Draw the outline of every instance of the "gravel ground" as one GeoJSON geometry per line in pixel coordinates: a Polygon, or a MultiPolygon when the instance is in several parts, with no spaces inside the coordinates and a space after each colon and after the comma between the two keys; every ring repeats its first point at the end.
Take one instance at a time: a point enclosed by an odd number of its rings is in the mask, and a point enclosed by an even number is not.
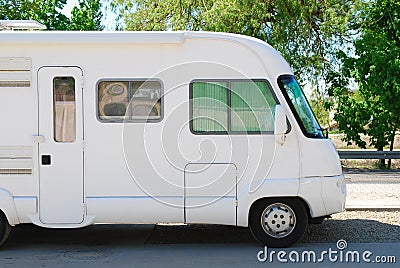
{"type": "Polygon", "coordinates": [[[353,170],[345,169],[344,171],[346,179],[347,189],[346,208],[363,208],[368,207],[372,208],[387,207],[396,207],[400,209],[400,172],[391,170],[353,170]]]}
{"type": "MultiPolygon", "coordinates": [[[[303,238],[300,243],[336,243],[338,240],[343,239],[350,243],[374,243],[400,242],[400,211],[348,211],[342,213],[336,214],[330,219],[325,220],[322,224],[310,225],[303,238]]],[[[213,225],[190,224],[192,225],[157,225],[145,243],[152,244],[165,244],[220,243],[256,243],[248,228],[213,225]]]]}
{"type": "Polygon", "coordinates": [[[370,207],[374,208],[381,207],[396,207],[400,208],[400,184],[396,183],[363,183],[365,184],[357,183],[347,183],[347,189],[346,208],[356,207],[370,207]]]}
{"type": "Polygon", "coordinates": [[[400,210],[390,211],[370,211],[348,211],[332,215],[332,218],[324,221],[321,225],[310,225],[302,241],[303,242],[335,242],[342,239],[352,243],[393,242],[400,242],[400,210]]]}

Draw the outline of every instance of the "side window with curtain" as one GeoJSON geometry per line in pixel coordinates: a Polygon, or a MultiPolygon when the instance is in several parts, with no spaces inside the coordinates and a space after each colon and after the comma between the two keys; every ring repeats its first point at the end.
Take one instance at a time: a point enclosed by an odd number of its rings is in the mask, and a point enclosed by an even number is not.
{"type": "Polygon", "coordinates": [[[101,81],[98,85],[98,106],[99,116],[100,120],[105,121],[111,121],[124,120],[125,116],[129,102],[129,94],[128,89],[129,83],[125,81],[101,81]]]}
{"type": "Polygon", "coordinates": [[[100,81],[98,84],[98,117],[101,122],[159,122],[162,118],[162,86],[160,81],[144,80],[133,80],[129,81],[100,81]]]}
{"type": "Polygon", "coordinates": [[[196,134],[204,134],[243,133],[261,133],[272,134],[274,129],[274,112],[277,101],[270,88],[269,84],[264,80],[222,80],[220,81],[196,81],[192,82],[190,87],[191,97],[191,131],[196,134]]]}

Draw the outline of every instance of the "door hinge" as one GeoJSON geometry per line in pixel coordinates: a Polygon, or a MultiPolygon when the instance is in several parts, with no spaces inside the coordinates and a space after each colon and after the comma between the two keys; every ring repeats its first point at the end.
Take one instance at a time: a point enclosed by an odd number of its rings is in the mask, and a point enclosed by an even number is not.
{"type": "Polygon", "coordinates": [[[235,206],[238,207],[238,200],[236,198],[235,202],[235,206]]]}

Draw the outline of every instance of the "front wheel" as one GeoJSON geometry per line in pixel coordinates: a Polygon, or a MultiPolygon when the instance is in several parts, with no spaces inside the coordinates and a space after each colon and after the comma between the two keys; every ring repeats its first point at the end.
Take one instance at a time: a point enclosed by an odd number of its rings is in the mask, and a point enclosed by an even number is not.
{"type": "Polygon", "coordinates": [[[4,214],[0,211],[0,246],[2,246],[5,242],[7,239],[9,235],[11,230],[11,226],[9,224],[7,219],[4,214]]]}
{"type": "Polygon", "coordinates": [[[287,247],[299,241],[305,232],[307,225],[308,217],[304,205],[300,202],[294,199],[289,199],[284,198],[280,199],[268,199],[255,203],[250,212],[249,221],[250,228],[253,235],[258,241],[267,246],[272,247],[287,247]]]}

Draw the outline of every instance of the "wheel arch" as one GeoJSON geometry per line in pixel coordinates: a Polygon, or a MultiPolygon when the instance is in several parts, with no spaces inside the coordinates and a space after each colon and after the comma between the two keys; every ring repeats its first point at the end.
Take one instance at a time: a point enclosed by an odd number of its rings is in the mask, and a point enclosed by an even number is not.
{"type": "Polygon", "coordinates": [[[2,188],[0,188],[0,212],[3,213],[7,220],[10,225],[15,225],[20,223],[15,205],[13,197],[8,191],[2,188]]]}

